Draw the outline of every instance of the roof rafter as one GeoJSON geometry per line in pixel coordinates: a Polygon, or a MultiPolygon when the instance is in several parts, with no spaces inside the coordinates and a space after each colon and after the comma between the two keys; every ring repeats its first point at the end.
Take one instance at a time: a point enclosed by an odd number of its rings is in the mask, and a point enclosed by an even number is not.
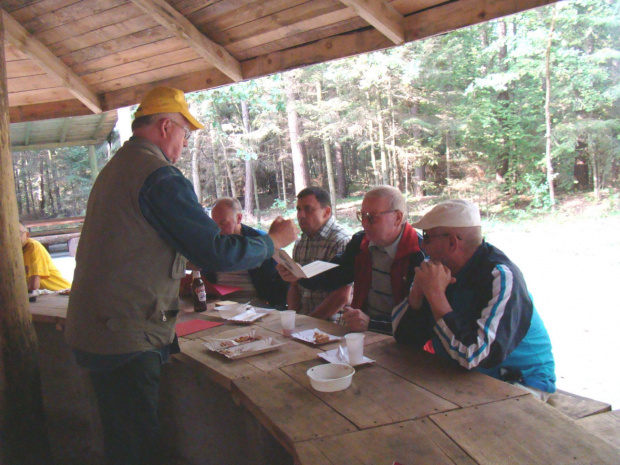
{"type": "Polygon", "coordinates": [[[404,16],[383,0],[339,0],[344,4],[356,12],[361,17],[378,30],[394,43],[401,46],[405,41],[405,33],[404,16]]]}
{"type": "Polygon", "coordinates": [[[80,101],[94,113],[101,113],[102,109],[101,104],[97,95],[87,84],[59,59],[44,45],[15,20],[11,15],[4,10],[0,9],[6,31],[6,40],[35,62],[41,68],[46,72],[48,76],[62,86],[66,88],[80,101]]]}
{"type": "Polygon", "coordinates": [[[237,83],[243,79],[240,63],[225,48],[206,37],[186,18],[171,6],[164,0],[130,0],[148,14],[165,28],[176,35],[185,42],[207,61],[237,83]]]}

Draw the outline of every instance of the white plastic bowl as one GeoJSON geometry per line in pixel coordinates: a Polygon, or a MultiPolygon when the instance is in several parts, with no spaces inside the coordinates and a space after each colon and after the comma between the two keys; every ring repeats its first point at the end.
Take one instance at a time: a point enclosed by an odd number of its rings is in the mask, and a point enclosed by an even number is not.
{"type": "Polygon", "coordinates": [[[340,391],[346,389],[350,386],[355,369],[349,365],[338,363],[330,363],[316,366],[308,370],[307,374],[310,379],[311,385],[315,390],[323,392],[331,392],[340,391]]]}

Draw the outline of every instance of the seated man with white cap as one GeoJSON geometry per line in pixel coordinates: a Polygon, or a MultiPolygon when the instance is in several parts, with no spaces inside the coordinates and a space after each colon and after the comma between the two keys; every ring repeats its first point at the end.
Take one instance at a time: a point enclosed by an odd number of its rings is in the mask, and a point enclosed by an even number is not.
{"type": "Polygon", "coordinates": [[[430,339],[436,354],[454,360],[467,369],[475,369],[496,378],[521,386],[542,400],[546,400],[555,390],[555,368],[549,336],[528,292],[522,273],[502,251],[482,239],[480,214],[476,205],[466,200],[448,200],[437,205],[411,226],[423,231],[423,246],[430,259],[417,268],[409,297],[394,309],[392,317],[395,338],[397,342],[421,348],[430,339]]]}

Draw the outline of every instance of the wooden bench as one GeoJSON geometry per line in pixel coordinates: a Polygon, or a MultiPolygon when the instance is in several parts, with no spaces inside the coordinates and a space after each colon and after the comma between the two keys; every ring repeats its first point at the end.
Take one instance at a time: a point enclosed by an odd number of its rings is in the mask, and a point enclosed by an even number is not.
{"type": "MultiPolygon", "coordinates": [[[[76,244],[80,236],[83,223],[85,217],[71,217],[66,218],[43,220],[24,222],[25,226],[29,228],[31,237],[41,243],[49,252],[51,246],[62,244],[66,244],[71,254],[72,248],[72,244],[76,244]]],[[[76,250],[74,245],[73,252],[76,250]]]]}
{"type": "Polygon", "coordinates": [[[548,403],[556,408],[571,418],[578,420],[589,416],[611,411],[611,405],[607,403],[598,401],[560,390],[556,390],[556,392],[550,396],[548,403]]]}

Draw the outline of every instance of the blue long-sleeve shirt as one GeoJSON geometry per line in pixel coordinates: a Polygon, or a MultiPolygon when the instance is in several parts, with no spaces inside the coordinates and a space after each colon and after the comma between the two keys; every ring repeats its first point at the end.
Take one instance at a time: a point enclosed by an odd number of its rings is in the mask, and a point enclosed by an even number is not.
{"type": "Polygon", "coordinates": [[[175,167],[167,166],[158,169],[149,175],[142,186],[139,196],[139,203],[142,214],[164,240],[196,266],[207,271],[236,271],[254,268],[274,254],[274,243],[269,236],[244,237],[240,235],[221,235],[219,227],[205,212],[199,203],[189,180],[175,167]]]}

